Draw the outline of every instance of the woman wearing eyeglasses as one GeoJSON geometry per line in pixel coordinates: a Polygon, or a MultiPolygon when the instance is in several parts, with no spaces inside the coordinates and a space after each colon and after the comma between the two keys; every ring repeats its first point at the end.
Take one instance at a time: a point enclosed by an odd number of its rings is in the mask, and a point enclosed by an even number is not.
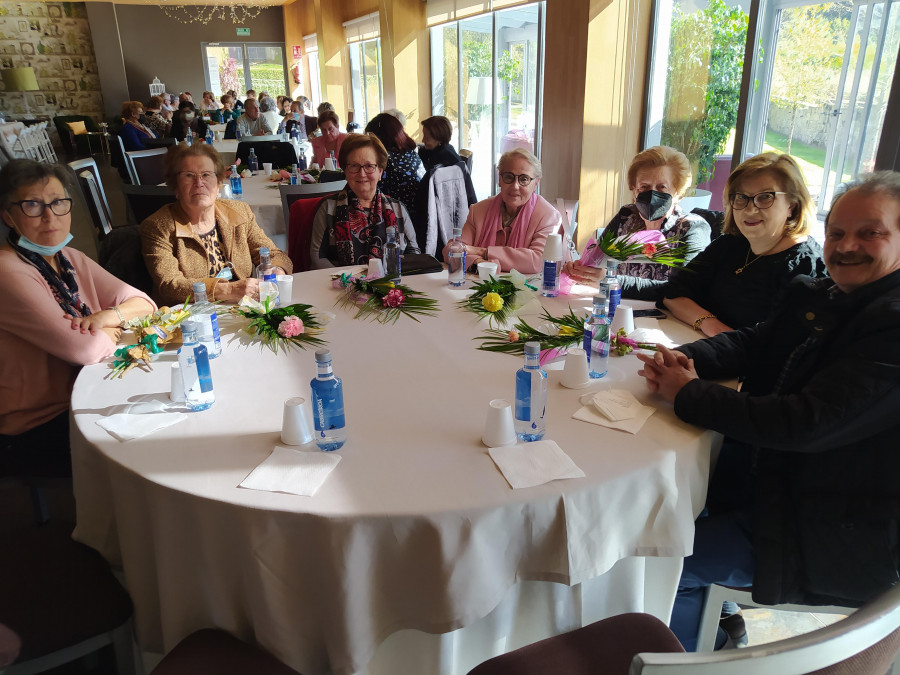
{"type": "Polygon", "coordinates": [[[664,305],[674,316],[708,336],[754,324],[765,319],[790,281],[797,275],[822,276],[826,274],[820,245],[808,235],[815,218],[811,199],[798,166],[791,156],[769,152],[755,156],[742,163],[730,176],[724,188],[726,207],[724,232],[682,270],[676,270],[664,288],[664,305]]]}
{"type": "Polygon", "coordinates": [[[166,205],[143,222],[140,227],[144,260],[154,284],[154,296],[159,303],[171,305],[182,303],[191,296],[193,283],[201,281],[206,285],[207,297],[212,300],[237,303],[245,296],[258,297],[258,281],[253,275],[254,265],[259,264],[259,248],[269,247],[272,262],[279,274],[291,274],[292,264],[288,256],[278,249],[258,225],[249,206],[243,201],[218,199],[218,191],[225,178],[225,167],[217,151],[206,143],[190,146],[180,145],[170,149],[165,159],[166,184],[174,191],[177,202],[166,205]]]}
{"type": "MultiPolygon", "coordinates": [[[[515,269],[524,274],[534,274],[540,271],[544,246],[548,235],[557,230],[561,221],[558,210],[534,192],[542,175],[541,162],[531,153],[523,149],[515,149],[501,155],[498,167],[499,194],[475,204],[470,209],[462,233],[469,269],[475,269],[479,262],[497,262],[502,273],[515,269]]],[[[444,256],[446,260],[447,249],[445,245],[444,256]]]]}
{"type": "Polygon", "coordinates": [[[383,193],[378,186],[388,160],[387,150],[375,134],[350,134],[341,146],[339,161],[345,172],[347,186],[338,193],[325,197],[320,203],[313,220],[310,243],[310,266],[314,269],[354,265],[366,265],[370,258],[382,258],[387,227],[396,227],[400,248],[405,253],[419,253],[414,228],[407,211],[401,202],[383,193]]]}
{"type": "Polygon", "coordinates": [[[124,321],[153,312],[156,308],[148,296],[114,277],[81,252],[69,247],[72,201],[66,190],[69,173],[65,167],[18,159],[10,161],[0,172],[0,213],[10,232],[0,247],[0,276],[3,288],[0,299],[0,475],[71,476],[68,439],[68,409],[72,386],[81,365],[96,363],[114,352],[124,321]]]}

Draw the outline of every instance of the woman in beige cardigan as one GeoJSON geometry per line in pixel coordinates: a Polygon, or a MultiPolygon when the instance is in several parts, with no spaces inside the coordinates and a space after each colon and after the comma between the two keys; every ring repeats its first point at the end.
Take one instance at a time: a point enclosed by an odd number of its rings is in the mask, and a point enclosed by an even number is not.
{"type": "Polygon", "coordinates": [[[258,298],[258,282],[253,276],[254,265],[259,263],[260,247],[269,247],[271,261],[280,275],[292,272],[292,263],[286,254],[279,250],[260,228],[248,205],[242,201],[217,199],[218,190],[225,177],[224,165],[216,150],[205,144],[172,147],[166,158],[166,182],[174,191],[178,202],[165,206],[143,222],[140,227],[144,259],[154,283],[154,297],[161,304],[172,305],[182,303],[191,295],[193,282],[204,281],[209,300],[237,302],[244,296],[258,298]]]}

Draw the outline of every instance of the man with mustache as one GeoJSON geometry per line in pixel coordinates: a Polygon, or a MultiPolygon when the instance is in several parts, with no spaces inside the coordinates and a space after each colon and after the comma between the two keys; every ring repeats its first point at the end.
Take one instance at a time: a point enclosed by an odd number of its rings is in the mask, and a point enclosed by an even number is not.
{"type": "Polygon", "coordinates": [[[763,604],[791,603],[858,606],[900,581],[900,451],[900,176],[898,172],[873,173],[837,197],[826,220],[824,253],[831,280],[798,277],[770,318],[757,326],[729,332],[670,351],[662,347],[653,357],[641,356],[649,389],[672,403],[681,420],[718,431],[726,437],[709,490],[707,508],[696,523],[693,555],[686,559],[670,626],[688,650],[694,649],[705,587],[713,583],[752,587],[754,600],[763,604]],[[732,377],[745,377],[740,392],[715,382],[732,377]]]}

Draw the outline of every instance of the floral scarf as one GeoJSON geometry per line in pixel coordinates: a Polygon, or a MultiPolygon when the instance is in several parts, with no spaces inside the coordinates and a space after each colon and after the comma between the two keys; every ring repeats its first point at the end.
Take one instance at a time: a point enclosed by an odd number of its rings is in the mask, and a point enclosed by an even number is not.
{"type": "Polygon", "coordinates": [[[18,246],[18,235],[12,230],[8,233],[7,241],[16,253],[24,260],[36,268],[48,284],[55,298],[64,312],[74,317],[87,316],[92,313],[88,305],[81,300],[78,293],[78,286],[75,276],[75,269],[61,251],[56,255],[60,268],[59,275],[41,255],[18,246]]]}
{"type": "Polygon", "coordinates": [[[365,209],[359,205],[359,200],[349,187],[338,194],[334,214],[334,239],[339,266],[360,265],[368,264],[370,258],[382,259],[387,227],[397,227],[397,220],[389,199],[382,195],[380,189],[375,192],[372,209],[365,209]]]}

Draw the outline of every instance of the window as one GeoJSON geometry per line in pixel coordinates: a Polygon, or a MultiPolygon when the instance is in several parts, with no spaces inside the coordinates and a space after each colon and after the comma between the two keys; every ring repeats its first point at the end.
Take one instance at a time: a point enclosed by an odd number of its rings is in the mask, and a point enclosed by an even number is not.
{"type": "Polygon", "coordinates": [[[368,121],[382,110],[383,106],[381,54],[379,17],[378,12],[344,23],[348,47],[350,70],[350,79],[351,103],[354,114],[354,121],[364,128],[368,121]]]}
{"type": "Polygon", "coordinates": [[[290,92],[286,76],[287,72],[282,45],[258,43],[203,43],[202,46],[207,65],[205,76],[207,89],[213,92],[217,98],[226,91],[233,89],[242,95],[247,89],[254,89],[258,92],[266,91],[274,97],[290,92]]]}
{"type": "MultiPolygon", "coordinates": [[[[480,200],[496,192],[496,165],[503,152],[520,147],[539,155],[540,106],[542,101],[544,2],[539,2],[481,14],[431,27],[432,113],[449,117],[454,128],[452,142],[457,149],[465,148],[473,151],[473,183],[480,200]]],[[[455,17],[490,8],[489,1],[463,7],[458,0],[454,7],[449,7],[447,0],[429,3],[429,16],[438,18],[455,17]]]]}
{"type": "Polygon", "coordinates": [[[309,73],[309,87],[310,97],[313,101],[314,111],[316,105],[322,101],[321,84],[319,69],[318,54],[318,44],[316,34],[303,36],[303,61],[309,73]]]}

